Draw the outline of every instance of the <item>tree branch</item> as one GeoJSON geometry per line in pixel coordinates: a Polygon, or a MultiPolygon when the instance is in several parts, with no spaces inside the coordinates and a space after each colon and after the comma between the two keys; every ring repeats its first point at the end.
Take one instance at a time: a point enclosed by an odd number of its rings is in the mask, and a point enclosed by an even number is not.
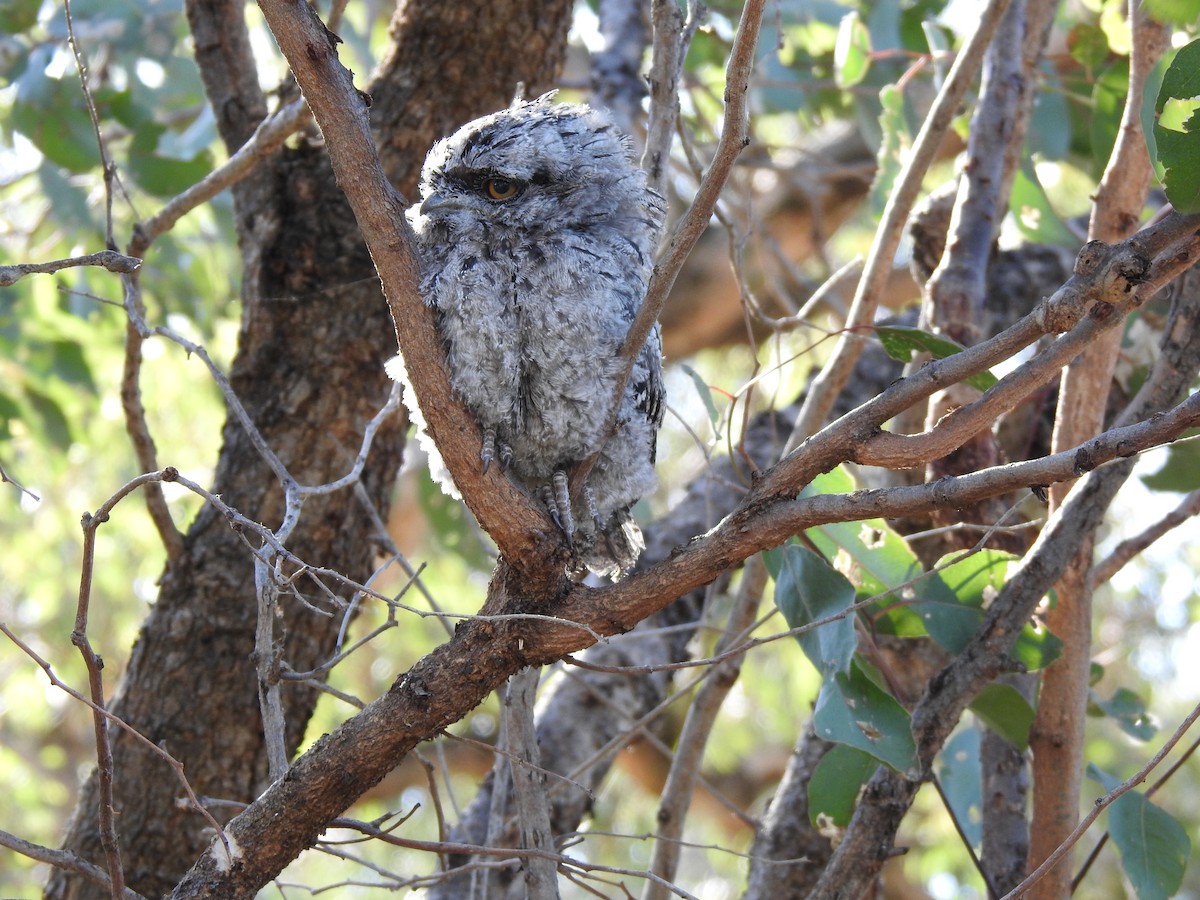
{"type": "MultiPolygon", "coordinates": [[[[1091,656],[1093,586],[1086,580],[1094,557],[1094,533],[1081,543],[1055,591],[1059,602],[1047,613],[1046,624],[1063,642],[1063,652],[1042,675],[1038,706],[1030,734],[1034,779],[1029,865],[1038,863],[1060,846],[1078,820],[1091,656]]],[[[1123,237],[1136,229],[1154,175],[1140,124],[1144,81],[1166,47],[1166,29],[1140,10],[1138,0],[1130,0],[1127,7],[1131,38],[1129,86],[1119,134],[1094,199],[1088,238],[1109,242],[1123,237]]],[[[1102,429],[1123,333],[1114,329],[1099,336],[1081,355],[1081,359],[1062,372],[1051,450],[1077,444],[1102,429]]],[[[1034,900],[1055,900],[1070,891],[1070,865],[1064,864],[1033,891],[1034,900]]],[[[1050,490],[1051,509],[1062,503],[1071,485],[1065,483],[1050,490]]]]}
{"type": "Polygon", "coordinates": [[[327,140],[327,147],[338,182],[347,196],[377,270],[396,325],[399,346],[430,433],[467,505],[513,566],[544,565],[541,581],[564,579],[566,546],[545,511],[494,466],[484,473],[477,452],[482,440],[476,423],[452,391],[433,317],[420,298],[410,227],[402,212],[406,205],[385,176],[374,147],[368,121],[366,97],[354,88],[351,73],[337,59],[336,41],[309,7],[293,0],[263,0],[259,4],[327,140]]]}
{"type": "MultiPolygon", "coordinates": [[[[71,852],[49,848],[29,842],[7,832],[0,831],[0,845],[29,858],[49,865],[61,870],[75,872],[97,885],[112,890],[114,883],[106,871],[71,852]]],[[[144,896],[125,886],[119,893],[121,900],[145,900],[144,896]]]]}
{"type": "Polygon", "coordinates": [[[15,264],[0,266],[0,287],[8,287],[30,274],[51,274],[66,268],[89,266],[100,267],[117,274],[130,274],[137,271],[143,262],[140,258],[121,254],[114,250],[103,250],[95,253],[40,263],[15,264]]]}
{"type": "Polygon", "coordinates": [[[1009,0],[991,0],[981,16],[975,31],[959,52],[950,72],[920,130],[902,172],[889,196],[843,331],[829,360],[811,385],[789,442],[790,449],[824,425],[836,397],[844,386],[862,351],[864,337],[858,330],[873,323],[878,301],[892,267],[901,232],[920,190],[925,173],[935,156],[944,134],[959,109],[959,105],[981,64],[985,51],[1008,6],[1009,0]]]}

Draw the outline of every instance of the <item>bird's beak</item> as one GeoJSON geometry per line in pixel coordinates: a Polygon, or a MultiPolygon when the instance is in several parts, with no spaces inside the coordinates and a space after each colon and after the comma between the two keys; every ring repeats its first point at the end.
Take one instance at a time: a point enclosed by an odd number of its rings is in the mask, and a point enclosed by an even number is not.
{"type": "Polygon", "coordinates": [[[467,208],[461,197],[435,192],[425,198],[420,205],[419,211],[422,216],[438,210],[455,210],[467,208]]]}

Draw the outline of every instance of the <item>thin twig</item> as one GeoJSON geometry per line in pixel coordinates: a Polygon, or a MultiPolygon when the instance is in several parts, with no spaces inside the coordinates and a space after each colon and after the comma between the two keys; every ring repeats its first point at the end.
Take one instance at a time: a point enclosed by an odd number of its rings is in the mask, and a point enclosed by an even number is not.
{"type": "Polygon", "coordinates": [[[661,885],[677,896],[691,900],[698,900],[693,895],[647,871],[608,866],[582,860],[562,854],[525,848],[504,848],[464,843],[423,841],[401,837],[387,833],[368,823],[339,817],[329,824],[338,827],[353,828],[387,843],[406,848],[424,850],[428,852],[498,857],[504,861],[505,866],[517,860],[538,857],[553,860],[558,866],[572,868],[584,872],[603,872],[647,879],[661,885]]]}
{"type": "Polygon", "coordinates": [[[203,815],[214,832],[224,837],[221,826],[210,814],[194,792],[186,778],[183,764],[122,719],[96,704],[87,697],[57,678],[50,664],[13,633],[4,623],[0,622],[0,632],[15,644],[43,670],[51,684],[105,717],[122,729],[146,749],[166,762],[173,770],[190,802],[191,806],[203,815]]]}
{"type": "MultiPolygon", "coordinates": [[[[711,669],[690,705],[661,797],[657,815],[658,833],[664,839],[655,843],[650,868],[666,882],[673,882],[678,868],[681,846],[677,841],[682,835],[687,812],[700,772],[704,751],[721,707],[740,674],[740,656],[711,669]]],[[[766,568],[760,556],[755,556],[744,565],[739,593],[718,646],[718,651],[740,639],[744,631],[753,621],[768,580],[766,568]]],[[[659,881],[648,885],[643,895],[646,900],[665,900],[666,895],[659,881]]]]}
{"type": "MultiPolygon", "coordinates": [[[[112,880],[105,870],[69,851],[53,849],[30,842],[4,831],[0,831],[0,845],[31,859],[80,875],[97,885],[112,890],[112,880]]],[[[145,900],[144,896],[125,886],[120,896],[124,900],[145,900]]]]}
{"type": "MultiPolygon", "coordinates": [[[[1191,744],[1156,782],[1147,788],[1144,795],[1148,799],[1153,796],[1187,761],[1200,747],[1200,737],[1191,744]]],[[[1078,872],[1072,880],[1072,893],[1077,890],[1109,838],[1109,831],[1106,830],[1091,852],[1078,872]]]]}
{"type": "Polygon", "coordinates": [[[931,773],[930,779],[946,813],[949,817],[961,844],[966,850],[976,871],[984,882],[987,892],[988,900],[997,900],[998,894],[986,870],[954,809],[949,797],[946,793],[938,777],[931,773]]]}
{"type": "Polygon", "coordinates": [[[789,452],[824,425],[837,396],[841,393],[861,353],[865,339],[857,329],[871,324],[900,240],[901,232],[919,192],[926,172],[933,161],[944,134],[959,109],[962,99],[982,64],[984,52],[1011,0],[992,0],[981,14],[978,26],[957,56],[948,76],[923,123],[907,160],[890,195],[874,238],[846,323],[846,327],[831,357],[811,385],[784,452],[789,452]]]}
{"type": "MultiPolygon", "coordinates": [[[[655,326],[672,287],[684,263],[706,227],[738,156],[749,142],[749,120],[747,98],[759,30],[766,0],[746,0],[726,72],[725,109],[722,131],[712,163],[701,182],[690,207],[676,225],[655,269],[642,305],[627,334],[618,356],[624,362],[621,374],[615,381],[610,401],[610,410],[604,434],[615,434],[620,405],[637,357],[655,326]]],[[[575,467],[571,477],[572,494],[578,491],[601,452],[597,450],[575,467]]]]}
{"type": "Polygon", "coordinates": [[[113,250],[104,250],[99,252],[41,263],[12,264],[0,266],[0,287],[10,286],[29,274],[50,274],[67,268],[92,266],[102,268],[117,274],[130,274],[137,271],[143,262],[140,258],[125,255],[113,250]]]}
{"type": "Polygon", "coordinates": [[[1171,737],[1155,755],[1136,774],[1096,800],[1092,808],[1070,834],[1046,860],[1015,888],[1004,896],[1001,900],[1014,900],[1049,872],[1059,861],[1065,857],[1103,811],[1120,797],[1142,783],[1174,747],[1200,716],[1200,705],[1197,705],[1183,721],[1171,737]]]}
{"type": "Polygon", "coordinates": [[[113,251],[117,249],[113,224],[113,183],[116,176],[116,169],[109,156],[106,142],[102,132],[99,116],[89,83],[89,69],[85,55],[76,37],[70,0],[64,0],[64,11],[68,40],[76,65],[81,89],[96,142],[102,167],[105,190],[106,225],[105,232],[107,250],[113,251]]]}
{"type": "Polygon", "coordinates": [[[1093,567],[1090,579],[1094,584],[1103,584],[1111,580],[1118,571],[1167,533],[1200,513],[1200,490],[1195,490],[1188,494],[1176,509],[1135,536],[1123,541],[1093,567]]]}
{"type": "Polygon", "coordinates": [[[40,496],[33,492],[11,477],[11,476],[0,463],[0,483],[8,483],[13,485],[17,488],[19,492],[28,496],[36,502],[40,502],[40,496]]]}

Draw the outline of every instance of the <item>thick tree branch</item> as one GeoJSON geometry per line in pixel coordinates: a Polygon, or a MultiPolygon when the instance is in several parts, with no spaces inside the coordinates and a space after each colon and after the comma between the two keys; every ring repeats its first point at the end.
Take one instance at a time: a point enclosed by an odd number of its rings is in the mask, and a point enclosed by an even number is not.
{"type": "MultiPolygon", "coordinates": [[[[907,446],[888,454],[889,447],[909,441],[905,436],[882,434],[881,425],[935,392],[1011,357],[1046,332],[1070,331],[1095,304],[1089,317],[1102,321],[1109,316],[1121,317],[1145,298],[1149,275],[1157,286],[1195,264],[1200,236],[1200,215],[1172,215],[1115,246],[1088,245],[1081,252],[1072,278],[1026,317],[995,337],[947,358],[930,363],[817,433],[756,481],[751,494],[758,499],[797,493],[818,473],[844,460],[905,465],[912,450],[907,446]]],[[[1017,402],[1011,394],[1026,395],[1046,378],[1035,373],[1042,364],[1035,359],[1031,364],[1034,376],[1027,375],[1023,365],[987,392],[976,404],[996,404],[997,411],[1017,402]]],[[[973,417],[976,405],[965,407],[939,427],[959,427],[956,422],[973,417]]],[[[1079,326],[1089,332],[1100,325],[1087,322],[1079,326]]]]}
{"type": "MultiPolygon", "coordinates": [[[[1046,484],[1077,477],[1079,473],[1170,440],[1200,422],[1200,394],[1146,422],[1110,431],[1071,452],[923,485],[744,505],[706,536],[697,539],[660,565],[604,589],[573,585],[535,621],[473,619],[459,626],[453,639],[424,657],[383,696],[314,745],[289,772],[225,828],[236,854],[232,865],[221,858],[219,845],[201,859],[172,895],[177,899],[240,896],[266,883],[301,851],[312,844],[333,817],[390,771],[409,750],[464,716],[515,671],[527,665],[545,664],[590,644],[595,639],[572,623],[584,623],[600,635],[624,632],[683,593],[707,583],[759,550],[774,546],[810,527],[825,523],[915,513],[1010,491],[1024,484],[1046,484]],[[555,625],[549,616],[567,621],[555,625]]],[[[521,601],[525,581],[502,561],[494,575],[484,615],[513,610],[521,601]]],[[[1038,563],[1053,581],[1060,570],[1038,563]]],[[[988,644],[988,653],[1007,652],[1001,644],[988,644]]]]}
{"type": "MultiPolygon", "coordinates": [[[[472,510],[501,547],[503,557],[494,574],[484,614],[517,613],[536,598],[540,613],[582,623],[598,634],[623,632],[676,597],[710,581],[758,551],[816,523],[923,509],[1030,484],[1051,484],[1106,461],[1176,437],[1182,428],[1200,420],[1200,400],[1194,398],[1158,419],[1110,432],[1072,453],[976,473],[932,485],[823,498],[791,499],[812,476],[842,461],[859,435],[845,423],[834,437],[801,449],[782,472],[768,472],[764,479],[775,491],[754,490],[745,504],[718,527],[660,565],[605,589],[591,589],[564,581],[557,535],[542,512],[497,472],[487,479],[478,471],[478,430],[450,392],[432,321],[419,298],[400,201],[381,174],[371,146],[364,105],[335,56],[332,41],[306,5],[289,0],[262,0],[263,10],[294,68],[327,141],[338,177],[354,207],[396,317],[401,345],[433,432],[472,510]]],[[[235,897],[256,890],[308,845],[346,805],[385,775],[408,750],[464,715],[519,667],[551,661],[594,640],[580,627],[546,621],[491,621],[482,618],[461,624],[453,639],[421,660],[382,697],[320,741],[228,827],[234,857],[213,849],[176,889],[174,897],[235,897]]],[[[965,365],[956,357],[929,368],[935,376],[922,382],[918,393],[965,365]]],[[[888,418],[885,401],[854,422],[876,429],[888,418]]]]}
{"type": "Polygon", "coordinates": [[[533,560],[559,560],[558,572],[565,569],[560,535],[545,511],[494,466],[486,474],[478,462],[481,436],[475,422],[452,391],[433,317],[420,298],[410,228],[403,214],[406,203],[391,186],[376,155],[368,121],[367,98],[353,87],[351,73],[337,60],[336,41],[308,6],[289,0],[266,0],[259,4],[323,132],[339,185],[344,189],[380,277],[397,329],[397,336],[412,384],[432,435],[455,482],[476,518],[514,565],[527,565],[533,560]]]}

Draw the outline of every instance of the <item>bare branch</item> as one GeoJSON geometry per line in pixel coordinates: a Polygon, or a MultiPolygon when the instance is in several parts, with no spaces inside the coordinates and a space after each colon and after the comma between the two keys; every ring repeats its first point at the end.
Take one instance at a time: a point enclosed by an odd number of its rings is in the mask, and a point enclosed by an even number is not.
{"type": "Polygon", "coordinates": [[[86,705],[96,713],[102,715],[126,732],[143,746],[165,761],[173,770],[193,808],[203,815],[214,832],[221,834],[220,826],[197,797],[186,778],[183,764],[121,719],[57,678],[49,662],[40,656],[30,647],[13,633],[4,623],[0,622],[0,632],[15,644],[43,670],[52,685],[63,691],[76,700],[86,705]]]}
{"type": "Polygon", "coordinates": [[[35,501],[40,501],[41,498],[38,495],[26,488],[20,483],[11,477],[11,476],[0,463],[0,483],[8,483],[14,485],[19,492],[28,496],[35,501]]]}
{"type": "MultiPolygon", "coordinates": [[[[66,871],[74,872],[83,876],[93,883],[111,890],[113,884],[108,872],[71,852],[49,848],[29,842],[7,832],[0,831],[0,845],[29,858],[66,871]]],[[[142,895],[125,886],[119,896],[124,900],[145,900],[142,895]]]]}
{"type": "MultiPolygon", "coordinates": [[[[1030,733],[1034,778],[1029,864],[1039,863],[1060,845],[1078,818],[1091,654],[1093,586],[1086,580],[1095,555],[1093,534],[1081,543],[1055,591],[1059,602],[1047,613],[1046,624],[1063,642],[1063,654],[1043,673],[1037,711],[1030,733]]],[[[1091,240],[1114,241],[1135,230],[1154,174],[1141,130],[1141,99],[1146,78],[1166,47],[1166,29],[1140,10],[1138,0],[1130,0],[1127,13],[1131,29],[1130,84],[1118,137],[1096,195],[1089,230],[1091,240]]],[[[1085,349],[1080,360],[1063,371],[1051,444],[1052,451],[1081,442],[1102,428],[1122,336],[1120,330],[1109,330],[1085,349]]],[[[1054,898],[1069,890],[1071,866],[1063,864],[1034,893],[1040,898],[1054,898]]],[[[1051,509],[1063,502],[1071,485],[1064,483],[1050,490],[1051,509]]]]}
{"type": "MultiPolygon", "coordinates": [[[[531,667],[514,675],[510,680],[505,695],[505,713],[507,717],[507,733],[510,746],[520,754],[522,764],[512,764],[511,774],[521,835],[521,847],[553,852],[554,844],[544,772],[540,768],[540,756],[534,718],[534,707],[540,669],[531,667]]],[[[554,863],[548,859],[536,857],[527,860],[525,871],[526,896],[532,900],[554,900],[559,896],[554,863]]]]}
{"type": "Polygon", "coordinates": [[[0,287],[10,286],[29,274],[51,274],[67,268],[91,266],[100,267],[117,274],[130,274],[137,271],[143,262],[140,258],[124,255],[114,250],[103,250],[95,253],[40,263],[15,264],[0,266],[0,287]]]}
{"type": "Polygon", "coordinates": [[[677,3],[672,0],[654,0],[651,4],[651,19],[653,30],[652,58],[648,77],[650,88],[650,101],[646,132],[646,145],[641,161],[642,168],[646,170],[650,186],[665,196],[671,146],[679,110],[679,83],[684,61],[694,32],[705,12],[703,4],[694,1],[688,3],[688,12],[686,20],[677,3]]]}
{"type": "MultiPolygon", "coordinates": [[[[662,794],[656,819],[659,825],[650,869],[667,881],[674,881],[678,867],[681,847],[679,841],[699,776],[705,748],[721,706],[740,674],[741,657],[735,657],[719,664],[712,670],[692,701],[678,742],[675,756],[662,794]]],[[[766,568],[760,558],[756,557],[743,568],[743,578],[737,599],[717,648],[718,653],[742,641],[745,630],[752,626],[767,582],[766,568]]],[[[660,883],[647,884],[644,900],[665,900],[666,895],[660,883]]]]}
{"type": "Polygon", "coordinates": [[[1094,566],[1089,578],[1095,584],[1103,584],[1107,582],[1128,563],[1170,531],[1200,514],[1200,490],[1190,492],[1176,509],[1135,536],[1123,541],[1094,566]]]}
{"type": "Polygon", "coordinates": [[[902,230],[919,192],[925,173],[935,157],[937,149],[982,61],[985,51],[1009,4],[1009,0],[990,0],[975,31],[960,51],[914,143],[913,147],[886,205],[853,300],[844,331],[831,357],[812,384],[788,444],[789,450],[823,426],[837,396],[845,385],[861,353],[864,339],[859,329],[872,324],[879,298],[892,267],[902,230]]]}
{"type": "Polygon", "coordinates": [[[134,226],[133,238],[129,246],[129,252],[140,257],[157,238],[170,229],[186,214],[246,177],[258,163],[282,146],[288,137],[305,126],[311,120],[311,113],[303,99],[292,102],[261,122],[249,139],[224,163],[201,180],[176,196],[150,218],[134,226]]]}

